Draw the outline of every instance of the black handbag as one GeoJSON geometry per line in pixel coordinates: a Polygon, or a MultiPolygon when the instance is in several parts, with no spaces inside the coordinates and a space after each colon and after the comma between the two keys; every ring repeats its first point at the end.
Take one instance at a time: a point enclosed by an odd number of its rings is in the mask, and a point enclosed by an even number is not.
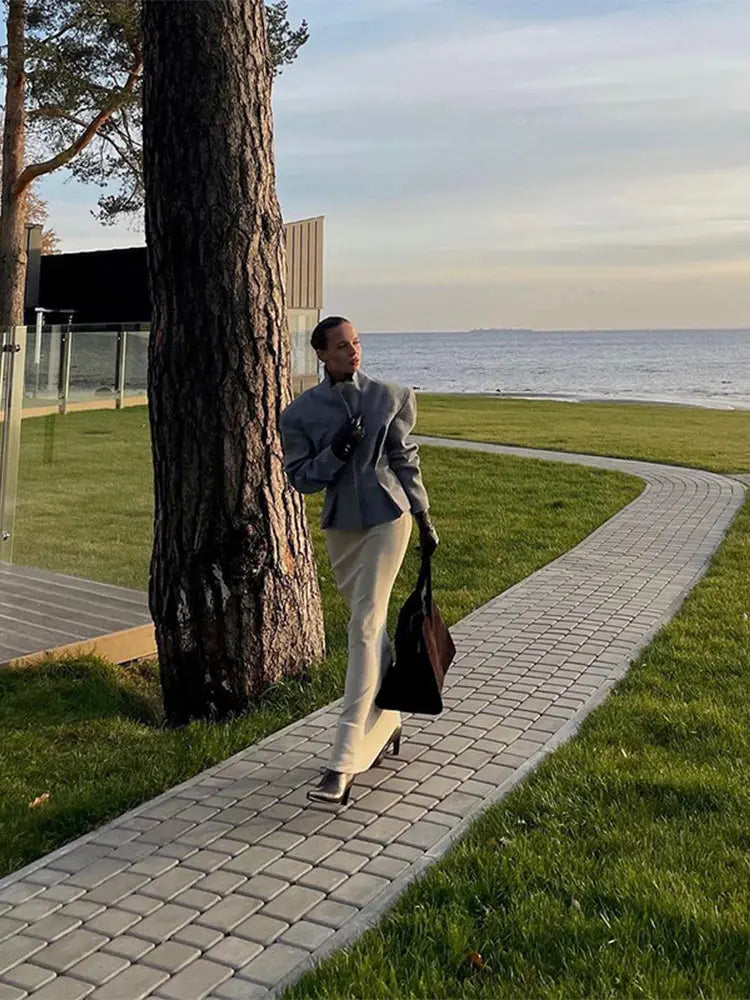
{"type": "Polygon", "coordinates": [[[443,710],[442,690],[446,673],[455,656],[455,645],[439,610],[433,599],[432,588],[431,558],[425,557],[422,562],[416,587],[406,600],[399,613],[394,642],[394,657],[383,679],[374,703],[381,709],[423,714],[436,715],[443,710]]]}

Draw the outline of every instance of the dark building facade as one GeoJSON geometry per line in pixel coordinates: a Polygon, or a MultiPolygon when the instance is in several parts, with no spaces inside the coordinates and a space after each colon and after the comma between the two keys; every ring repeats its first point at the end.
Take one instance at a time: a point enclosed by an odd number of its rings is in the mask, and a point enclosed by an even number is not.
{"type": "MultiPolygon", "coordinates": [[[[66,322],[70,313],[74,324],[149,323],[150,311],[145,247],[66,253],[42,256],[40,248],[41,227],[30,225],[27,229],[28,264],[25,303],[27,324],[34,324],[36,307],[47,309],[46,322],[66,322]]],[[[323,287],[323,216],[285,224],[284,228],[287,253],[287,304],[289,311],[320,311],[322,307],[323,287]]]]}

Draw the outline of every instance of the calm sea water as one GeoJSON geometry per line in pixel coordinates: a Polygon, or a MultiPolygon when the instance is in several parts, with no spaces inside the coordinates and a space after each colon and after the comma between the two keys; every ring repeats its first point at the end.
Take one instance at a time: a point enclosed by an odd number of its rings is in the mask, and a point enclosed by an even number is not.
{"type": "Polygon", "coordinates": [[[712,407],[750,409],[750,330],[636,331],[483,331],[467,333],[363,334],[363,369],[373,376],[387,378],[428,392],[485,393],[578,400],[603,399],[677,403],[712,407]]]}

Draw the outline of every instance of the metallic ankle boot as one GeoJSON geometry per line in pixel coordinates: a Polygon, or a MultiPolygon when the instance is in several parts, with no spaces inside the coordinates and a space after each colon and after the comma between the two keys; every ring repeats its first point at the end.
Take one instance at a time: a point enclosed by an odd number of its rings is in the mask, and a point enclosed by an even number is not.
{"type": "Polygon", "coordinates": [[[354,779],[354,775],[328,770],[324,774],[322,781],[317,787],[308,791],[308,799],[326,803],[347,805],[349,800],[351,787],[354,779]]]}

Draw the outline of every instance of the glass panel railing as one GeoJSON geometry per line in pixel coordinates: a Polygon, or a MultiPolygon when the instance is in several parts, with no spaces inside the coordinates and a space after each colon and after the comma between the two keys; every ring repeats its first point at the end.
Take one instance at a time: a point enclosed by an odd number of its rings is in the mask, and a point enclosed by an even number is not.
{"type": "Polygon", "coordinates": [[[24,406],[48,406],[58,403],[60,370],[63,341],[63,329],[60,325],[39,327],[28,327],[24,385],[24,406]]]}
{"type": "Polygon", "coordinates": [[[20,447],[20,436],[25,364],[26,328],[22,326],[0,329],[0,563],[11,563],[14,542],[20,447]]]}
{"type": "MultiPolygon", "coordinates": [[[[27,328],[27,348],[24,366],[23,406],[27,409],[57,409],[63,413],[83,407],[118,407],[133,399],[144,399],[147,392],[149,327],[143,323],[90,325],[74,324],[36,325],[27,328]]],[[[290,310],[288,320],[292,357],[292,370],[297,390],[316,381],[318,369],[317,357],[309,342],[311,333],[320,316],[317,310],[290,310]]]]}
{"type": "Polygon", "coordinates": [[[146,397],[148,378],[148,353],[149,331],[145,330],[129,330],[126,334],[125,357],[123,392],[124,397],[146,397]]]}
{"type": "Polygon", "coordinates": [[[295,379],[314,379],[318,370],[318,361],[317,356],[310,344],[310,336],[319,318],[319,311],[310,309],[304,310],[288,310],[288,326],[290,334],[292,358],[292,374],[295,379]]]}
{"type": "Polygon", "coordinates": [[[70,362],[67,403],[80,403],[98,399],[115,401],[117,393],[117,376],[118,338],[117,331],[95,331],[71,330],[70,362]]]}

